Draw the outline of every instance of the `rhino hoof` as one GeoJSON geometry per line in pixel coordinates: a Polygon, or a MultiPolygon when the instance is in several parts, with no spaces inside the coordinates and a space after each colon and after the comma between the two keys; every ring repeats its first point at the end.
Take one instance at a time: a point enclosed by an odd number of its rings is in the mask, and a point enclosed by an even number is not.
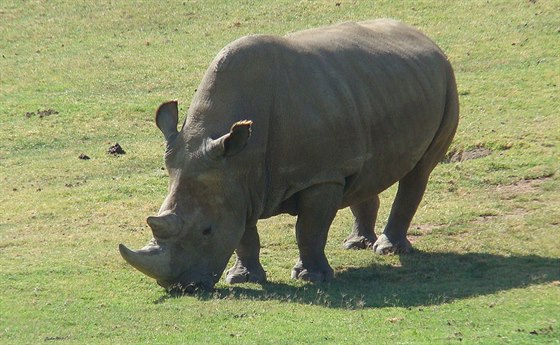
{"type": "Polygon", "coordinates": [[[250,271],[247,267],[236,265],[227,271],[225,281],[229,284],[237,284],[249,282],[262,284],[262,283],[266,282],[266,273],[262,267],[250,271]]]}
{"type": "Polygon", "coordinates": [[[373,245],[373,249],[376,254],[384,255],[393,254],[406,254],[412,252],[413,250],[411,243],[405,238],[399,241],[394,242],[390,241],[386,235],[382,234],[373,245]]]}
{"type": "Polygon", "coordinates": [[[352,235],[347,238],[343,244],[343,248],[348,250],[351,249],[355,249],[360,250],[362,249],[373,248],[374,243],[376,240],[376,238],[371,239],[364,236],[354,235],[352,235]]]}
{"type": "Polygon", "coordinates": [[[317,283],[331,281],[334,277],[334,273],[330,266],[327,270],[311,271],[304,268],[295,266],[293,269],[291,275],[292,279],[297,279],[310,282],[317,283]]]}

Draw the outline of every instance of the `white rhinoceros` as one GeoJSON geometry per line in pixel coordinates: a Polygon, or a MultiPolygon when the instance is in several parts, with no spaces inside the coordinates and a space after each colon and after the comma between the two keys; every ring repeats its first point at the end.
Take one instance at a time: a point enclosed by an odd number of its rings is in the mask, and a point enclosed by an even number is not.
{"type": "Polygon", "coordinates": [[[169,192],[157,215],[147,219],[154,237],[142,250],[132,251],[121,245],[120,252],[127,262],[166,288],[178,287],[191,292],[198,287],[211,289],[221,276],[233,252],[237,253],[237,262],[226,274],[226,282],[265,281],[265,272],[259,261],[260,244],[257,229],[257,220],[283,213],[297,215],[296,236],[300,257],[292,271],[292,277],[313,281],[328,280],[334,276],[324,252],[329,227],[338,210],[349,206],[355,218],[354,228],[343,246],[347,248],[371,248],[378,253],[410,251],[411,246],[405,235],[425,190],[430,173],[444,155],[454,136],[458,123],[458,96],[452,67],[443,52],[427,37],[415,29],[393,20],[375,20],[357,23],[347,23],[299,32],[283,37],[256,35],[241,38],[226,46],[212,62],[196,92],[184,124],[179,133],[177,101],[166,102],[157,109],[156,123],[167,141],[165,162],[169,175],[169,192]],[[374,225],[379,204],[378,194],[397,182],[398,190],[387,225],[378,239],[374,232],[374,225]]]}

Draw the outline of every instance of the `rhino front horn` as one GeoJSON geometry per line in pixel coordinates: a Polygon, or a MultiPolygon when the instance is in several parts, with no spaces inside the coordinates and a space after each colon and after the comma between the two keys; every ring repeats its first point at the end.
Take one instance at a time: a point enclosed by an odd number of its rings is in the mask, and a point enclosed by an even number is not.
{"type": "Polygon", "coordinates": [[[121,255],[127,263],[146,275],[157,280],[173,278],[171,268],[169,251],[158,245],[149,245],[137,251],[131,250],[121,243],[119,249],[121,255]]]}

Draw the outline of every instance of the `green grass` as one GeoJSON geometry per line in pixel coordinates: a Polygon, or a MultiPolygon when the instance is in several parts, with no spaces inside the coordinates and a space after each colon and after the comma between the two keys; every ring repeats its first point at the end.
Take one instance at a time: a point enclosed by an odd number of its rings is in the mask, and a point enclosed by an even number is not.
{"type": "MultiPolygon", "coordinates": [[[[222,1],[145,2],[103,1],[6,1],[0,7],[0,343],[123,343],[349,343],[445,343],[524,344],[560,342],[560,185],[559,181],[560,105],[560,2],[551,0],[525,1],[222,1]],[[248,284],[231,287],[220,281],[215,292],[185,297],[170,296],[150,279],[129,267],[118,255],[117,244],[123,242],[139,248],[151,237],[144,218],[156,212],[166,193],[167,176],[162,169],[163,140],[152,122],[155,109],[164,100],[179,98],[183,117],[208,63],[223,46],[238,37],[252,33],[282,34],[331,23],[391,16],[421,28],[445,50],[455,67],[461,101],[461,123],[451,151],[460,153],[483,148],[492,154],[476,159],[438,165],[410,232],[417,251],[411,255],[379,257],[368,251],[343,251],[340,246],[352,223],[349,210],[340,211],[332,227],[326,252],[338,278],[330,284],[312,285],[288,279],[297,255],[292,217],[280,216],[261,222],[262,260],[270,281],[263,286],[248,284]],[[128,153],[120,157],[109,156],[105,150],[118,141],[128,153]],[[25,113],[54,109],[59,113],[42,117],[25,113]],[[86,161],[77,159],[82,152],[92,158],[86,161]]],[[[383,193],[378,229],[384,226],[395,189],[383,193]]]]}

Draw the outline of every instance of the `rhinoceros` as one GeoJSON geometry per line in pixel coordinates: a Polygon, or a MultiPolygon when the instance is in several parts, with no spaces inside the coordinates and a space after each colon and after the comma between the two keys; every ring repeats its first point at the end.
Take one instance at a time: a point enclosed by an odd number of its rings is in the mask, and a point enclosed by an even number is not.
{"type": "Polygon", "coordinates": [[[157,109],[155,122],[166,140],[165,163],[169,176],[168,194],[157,215],[146,218],[154,236],[144,248],[134,251],[120,244],[120,253],[128,263],[166,288],[183,290],[212,289],[220,278],[235,250],[236,263],[226,272],[226,283],[265,282],[266,274],[259,260],[260,244],[257,228],[258,220],[285,213],[297,216],[295,228],[299,257],[291,273],[292,278],[318,282],[334,278],[324,250],[330,225],[339,209],[349,207],[355,219],[351,232],[344,244],[345,248],[372,248],[375,253],[406,253],[412,249],[407,237],[407,230],[422,198],[431,172],[446,152],[456,132],[459,108],[455,76],[447,58],[434,42],[416,29],[394,20],[383,19],[353,23],[346,23],[294,33],[286,36],[254,35],[241,38],[223,48],[210,65],[195,93],[185,121],[178,132],[178,101],[165,102],[157,109]],[[398,190],[383,234],[377,238],[374,229],[379,203],[378,194],[398,182],[398,190]]]}

